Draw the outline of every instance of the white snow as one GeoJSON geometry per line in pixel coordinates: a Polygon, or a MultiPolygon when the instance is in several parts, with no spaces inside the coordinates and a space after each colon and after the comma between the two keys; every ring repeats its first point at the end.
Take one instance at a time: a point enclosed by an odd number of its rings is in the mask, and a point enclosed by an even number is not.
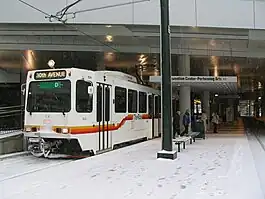
{"type": "MultiPolygon", "coordinates": [[[[157,139],[103,154],[90,158],[59,165],[10,179],[5,180],[0,182],[0,199],[56,199],[60,198],[69,199],[78,198],[105,199],[110,198],[121,199],[125,198],[138,199],[152,198],[153,199],[206,199],[211,198],[238,199],[262,199],[263,195],[248,142],[246,136],[228,137],[221,137],[219,136],[197,141],[191,145],[187,145],[187,149],[179,153],[177,159],[173,161],[169,160],[165,161],[157,160],[157,152],[161,150],[161,140],[157,139]]],[[[5,171],[5,167],[1,166],[0,170],[5,171]]]]}
{"type": "Polygon", "coordinates": [[[162,151],[158,151],[157,153],[170,154],[175,154],[176,151],[175,150],[171,151],[161,150],[162,151]]]}

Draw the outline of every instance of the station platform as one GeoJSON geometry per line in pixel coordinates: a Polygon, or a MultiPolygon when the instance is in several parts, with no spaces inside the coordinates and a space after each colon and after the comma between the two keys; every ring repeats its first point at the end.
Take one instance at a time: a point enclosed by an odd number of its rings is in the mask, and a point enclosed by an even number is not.
{"type": "Polygon", "coordinates": [[[174,199],[196,199],[219,198],[232,199],[236,198],[245,199],[259,199],[264,198],[260,181],[256,169],[248,137],[242,131],[240,136],[225,136],[208,134],[206,140],[197,140],[193,145],[188,145],[186,149],[178,153],[178,157],[175,161],[156,158],[158,152],[161,148],[161,139],[156,139],[127,147],[89,158],[83,159],[52,167],[35,172],[31,172],[12,178],[6,178],[6,180],[0,181],[0,195],[1,199],[45,199],[48,197],[51,199],[95,198],[100,199],[113,198],[118,199],[129,198],[174,199]]]}
{"type": "Polygon", "coordinates": [[[24,133],[20,130],[15,130],[13,131],[0,131],[0,139],[2,139],[10,137],[20,135],[24,133]]]}
{"type": "Polygon", "coordinates": [[[207,135],[218,136],[222,136],[226,135],[231,136],[245,136],[244,127],[244,125],[242,119],[237,119],[239,120],[232,122],[234,123],[220,123],[218,126],[218,133],[213,133],[213,128],[210,128],[207,133],[207,135]]]}

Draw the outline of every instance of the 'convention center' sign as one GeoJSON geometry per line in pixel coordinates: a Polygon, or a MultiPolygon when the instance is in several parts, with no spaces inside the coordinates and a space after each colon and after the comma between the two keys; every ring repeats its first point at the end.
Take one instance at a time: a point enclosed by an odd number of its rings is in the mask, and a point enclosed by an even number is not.
{"type": "MultiPolygon", "coordinates": [[[[221,76],[217,77],[213,76],[173,76],[171,77],[172,83],[214,83],[212,82],[221,83],[236,83],[237,81],[237,77],[235,76],[221,76]]],[[[162,83],[161,82],[161,76],[151,76],[150,78],[150,82],[162,83]]]]}
{"type": "Polygon", "coordinates": [[[205,83],[210,82],[229,82],[233,81],[231,82],[237,81],[237,77],[222,77],[218,76],[220,77],[210,76],[172,76],[172,82],[201,82],[205,83]]]}

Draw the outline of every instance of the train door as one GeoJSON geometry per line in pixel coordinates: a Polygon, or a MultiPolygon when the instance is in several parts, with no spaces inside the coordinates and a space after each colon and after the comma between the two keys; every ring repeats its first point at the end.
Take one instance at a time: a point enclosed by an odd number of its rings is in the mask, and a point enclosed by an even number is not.
{"type": "Polygon", "coordinates": [[[148,97],[148,107],[149,105],[148,109],[148,113],[151,119],[151,138],[154,138],[155,137],[155,133],[154,130],[155,132],[154,125],[155,125],[154,122],[154,95],[152,94],[151,93],[148,97]]]}
{"type": "Polygon", "coordinates": [[[109,85],[102,83],[97,83],[97,117],[96,115],[99,128],[98,131],[98,140],[99,150],[97,151],[103,151],[111,149],[112,145],[112,132],[110,131],[111,119],[111,99],[112,94],[111,89],[111,85],[109,85]]]}

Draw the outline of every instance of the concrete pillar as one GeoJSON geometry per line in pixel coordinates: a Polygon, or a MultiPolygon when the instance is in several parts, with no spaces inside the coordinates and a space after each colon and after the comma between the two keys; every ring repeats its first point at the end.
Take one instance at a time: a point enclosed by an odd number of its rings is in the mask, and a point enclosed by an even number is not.
{"type": "MultiPolygon", "coordinates": [[[[180,91],[179,102],[181,115],[181,119],[180,123],[182,126],[181,130],[183,131],[184,126],[183,128],[182,121],[183,115],[187,109],[191,111],[191,102],[190,104],[191,96],[191,92],[190,86],[180,86],[180,91]]],[[[188,55],[179,55],[178,60],[178,64],[179,76],[189,76],[190,74],[190,56],[188,55]]],[[[189,128],[190,130],[190,127],[189,128]]]]}
{"type": "MultiPolygon", "coordinates": [[[[177,111],[179,111],[179,103],[177,103],[179,99],[179,95],[178,88],[174,86],[177,86],[172,84],[172,96],[173,108],[174,106],[173,111],[174,114],[177,111]]],[[[177,64],[173,65],[172,66],[172,76],[178,76],[178,68],[177,64]]],[[[178,57],[176,56],[171,56],[172,62],[173,63],[177,63],[178,59],[177,61],[178,57]]]]}
{"type": "Polygon", "coordinates": [[[234,114],[235,110],[234,109],[238,107],[234,107],[234,100],[232,99],[228,99],[228,111],[226,111],[226,118],[227,122],[233,122],[235,118],[234,119],[234,114]]]}
{"type": "Polygon", "coordinates": [[[263,82],[262,86],[263,92],[261,100],[261,114],[263,118],[265,115],[265,82],[263,82]]]}
{"type": "Polygon", "coordinates": [[[211,118],[210,113],[210,105],[209,100],[210,102],[210,96],[209,91],[204,91],[203,93],[202,100],[202,104],[203,112],[205,112],[207,116],[208,120],[208,124],[207,129],[209,129],[210,125],[210,116],[211,118]]]}
{"type": "MultiPolygon", "coordinates": [[[[203,91],[202,102],[203,113],[204,112],[205,112],[208,118],[208,124],[207,129],[211,128],[210,127],[210,102],[209,104],[210,100],[210,95],[209,91],[203,91]]],[[[203,67],[203,75],[205,76],[209,76],[209,69],[207,65],[203,67]]]]}
{"type": "MultiPolygon", "coordinates": [[[[25,88],[26,81],[27,79],[27,75],[28,71],[27,64],[24,59],[22,55],[20,58],[20,83],[21,87],[25,88]]],[[[24,130],[24,120],[25,114],[24,116],[25,104],[25,99],[26,93],[24,92],[20,92],[21,116],[21,121],[20,127],[21,125],[21,130],[24,130]]],[[[28,150],[28,141],[26,137],[23,137],[23,150],[26,151],[28,150]]]]}

